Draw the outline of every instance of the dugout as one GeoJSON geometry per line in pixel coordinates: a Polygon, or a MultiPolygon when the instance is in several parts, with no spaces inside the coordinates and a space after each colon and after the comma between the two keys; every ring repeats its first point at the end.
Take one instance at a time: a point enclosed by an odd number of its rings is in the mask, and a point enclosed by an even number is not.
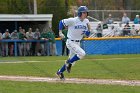
{"type": "Polygon", "coordinates": [[[5,31],[5,29],[9,29],[10,34],[13,30],[17,29],[17,31],[19,26],[23,27],[26,31],[27,31],[29,27],[33,28],[33,30],[34,32],[34,29],[39,28],[41,32],[42,31],[45,29],[48,29],[49,25],[50,27],[52,26],[52,22],[53,14],[0,14],[0,32],[4,33],[5,31]]]}

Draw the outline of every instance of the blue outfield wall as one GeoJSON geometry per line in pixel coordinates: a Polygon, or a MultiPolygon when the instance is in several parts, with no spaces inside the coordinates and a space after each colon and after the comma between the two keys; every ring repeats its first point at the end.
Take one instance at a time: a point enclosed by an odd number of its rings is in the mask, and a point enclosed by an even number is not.
{"type": "MultiPolygon", "coordinates": [[[[96,54],[140,54],[140,38],[127,38],[123,39],[111,39],[95,40],[83,40],[81,43],[82,48],[87,52],[85,53],[89,55],[96,54]]],[[[58,54],[59,55],[61,55],[62,51],[61,53],[62,49],[62,44],[61,40],[57,40],[56,43],[58,54]]]]}

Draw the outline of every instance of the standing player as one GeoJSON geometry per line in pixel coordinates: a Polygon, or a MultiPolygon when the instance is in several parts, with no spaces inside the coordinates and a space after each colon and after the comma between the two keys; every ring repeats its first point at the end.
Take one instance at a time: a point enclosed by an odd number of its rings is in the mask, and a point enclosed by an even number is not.
{"type": "Polygon", "coordinates": [[[65,37],[62,32],[63,27],[66,26],[68,27],[68,31],[67,36],[68,38],[66,42],[66,45],[70,52],[69,57],[68,59],[62,67],[58,70],[56,74],[58,74],[56,75],[60,77],[59,78],[63,80],[64,78],[64,74],[62,73],[66,70],[69,74],[70,73],[72,64],[76,62],[75,61],[82,59],[85,55],[86,54],[84,50],[80,47],[80,42],[84,35],[85,35],[89,36],[90,34],[90,29],[89,20],[87,19],[88,13],[88,8],[85,6],[80,6],[78,9],[78,16],[73,18],[64,19],[59,22],[59,34],[61,38],[64,38],[65,37]]]}

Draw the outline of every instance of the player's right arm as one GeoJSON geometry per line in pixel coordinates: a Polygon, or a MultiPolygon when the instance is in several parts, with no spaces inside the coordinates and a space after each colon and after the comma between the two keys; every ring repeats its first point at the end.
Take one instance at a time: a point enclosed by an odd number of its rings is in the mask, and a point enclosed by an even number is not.
{"type": "Polygon", "coordinates": [[[67,26],[67,27],[73,25],[74,23],[74,19],[72,18],[67,18],[69,19],[64,19],[59,22],[59,35],[62,39],[65,38],[64,34],[62,33],[62,29],[67,26]]]}
{"type": "Polygon", "coordinates": [[[62,28],[63,30],[64,26],[62,22],[62,19],[59,23],[59,35],[61,38],[61,39],[65,38],[64,34],[62,32],[62,28]]]}

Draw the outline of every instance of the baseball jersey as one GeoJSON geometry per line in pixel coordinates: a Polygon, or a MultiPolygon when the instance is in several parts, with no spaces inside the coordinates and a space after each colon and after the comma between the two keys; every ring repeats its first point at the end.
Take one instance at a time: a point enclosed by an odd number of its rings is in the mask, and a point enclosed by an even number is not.
{"type": "Polygon", "coordinates": [[[0,41],[2,38],[2,33],[0,33],[0,41]]]}
{"type": "Polygon", "coordinates": [[[67,36],[69,39],[76,40],[81,40],[83,37],[84,36],[83,31],[84,31],[88,30],[87,23],[89,23],[89,20],[87,18],[82,21],[81,21],[79,17],[75,17],[73,18],[63,19],[62,22],[64,26],[68,26],[68,31],[67,36]]]}
{"type": "Polygon", "coordinates": [[[11,37],[10,33],[9,32],[6,36],[6,31],[4,34],[3,32],[2,38],[5,39],[10,39],[11,37]]]}
{"type": "Polygon", "coordinates": [[[34,35],[34,33],[32,32],[26,32],[26,36],[28,40],[32,40],[34,35]]]}
{"type": "Polygon", "coordinates": [[[34,33],[33,38],[37,40],[40,38],[40,33],[41,32],[37,31],[35,32],[34,33]]]}
{"type": "Polygon", "coordinates": [[[11,35],[11,39],[18,39],[19,38],[18,33],[14,32],[12,32],[11,35]]]}

